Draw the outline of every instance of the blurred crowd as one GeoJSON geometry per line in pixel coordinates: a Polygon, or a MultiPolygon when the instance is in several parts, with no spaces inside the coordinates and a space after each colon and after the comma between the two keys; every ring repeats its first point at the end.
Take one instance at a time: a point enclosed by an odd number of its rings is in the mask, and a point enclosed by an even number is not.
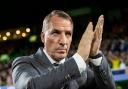
{"type": "Polygon", "coordinates": [[[104,40],[103,40],[102,44],[101,49],[104,53],[107,58],[108,62],[109,62],[112,69],[122,69],[126,68],[127,65],[128,67],[128,38],[126,35],[124,38],[120,38],[116,37],[112,38],[107,38],[104,40]]]}

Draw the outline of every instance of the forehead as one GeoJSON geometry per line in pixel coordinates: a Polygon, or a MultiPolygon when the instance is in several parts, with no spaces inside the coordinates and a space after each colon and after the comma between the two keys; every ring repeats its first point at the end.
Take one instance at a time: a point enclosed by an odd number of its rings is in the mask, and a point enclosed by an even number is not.
{"type": "Polygon", "coordinates": [[[63,29],[72,30],[73,28],[72,24],[69,19],[66,19],[58,16],[54,16],[52,17],[51,18],[49,23],[50,27],[52,27],[58,29],[63,29]]]}

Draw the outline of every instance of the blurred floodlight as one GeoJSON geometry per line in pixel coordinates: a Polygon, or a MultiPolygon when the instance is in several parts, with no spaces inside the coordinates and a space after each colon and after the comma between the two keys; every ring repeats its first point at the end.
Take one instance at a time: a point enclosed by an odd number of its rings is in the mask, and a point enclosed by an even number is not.
{"type": "Polygon", "coordinates": [[[30,28],[26,28],[26,32],[30,32],[30,28]]]}
{"type": "Polygon", "coordinates": [[[16,30],[16,34],[20,34],[20,30],[16,30]]]}
{"type": "Polygon", "coordinates": [[[4,41],[8,39],[7,38],[6,36],[3,36],[3,39],[4,41]]]}
{"type": "Polygon", "coordinates": [[[26,33],[22,33],[22,37],[26,37],[26,33]]]}
{"type": "Polygon", "coordinates": [[[6,32],[6,36],[10,36],[12,34],[10,32],[6,32]]]}

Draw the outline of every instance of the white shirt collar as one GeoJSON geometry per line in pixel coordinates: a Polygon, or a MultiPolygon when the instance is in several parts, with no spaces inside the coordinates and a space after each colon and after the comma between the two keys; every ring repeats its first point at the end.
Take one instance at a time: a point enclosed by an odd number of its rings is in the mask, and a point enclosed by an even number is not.
{"type": "Polygon", "coordinates": [[[48,58],[49,60],[52,64],[55,63],[63,64],[65,62],[65,58],[63,59],[59,62],[56,61],[51,58],[46,51],[44,47],[43,50],[43,51],[48,58]]]}

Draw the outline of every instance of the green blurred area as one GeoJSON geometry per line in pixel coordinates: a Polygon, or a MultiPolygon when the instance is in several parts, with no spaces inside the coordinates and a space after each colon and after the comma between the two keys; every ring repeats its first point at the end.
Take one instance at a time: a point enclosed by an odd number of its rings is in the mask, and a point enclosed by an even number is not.
{"type": "Polygon", "coordinates": [[[116,84],[117,89],[128,89],[128,80],[124,80],[126,81],[117,81],[116,84]]]}

